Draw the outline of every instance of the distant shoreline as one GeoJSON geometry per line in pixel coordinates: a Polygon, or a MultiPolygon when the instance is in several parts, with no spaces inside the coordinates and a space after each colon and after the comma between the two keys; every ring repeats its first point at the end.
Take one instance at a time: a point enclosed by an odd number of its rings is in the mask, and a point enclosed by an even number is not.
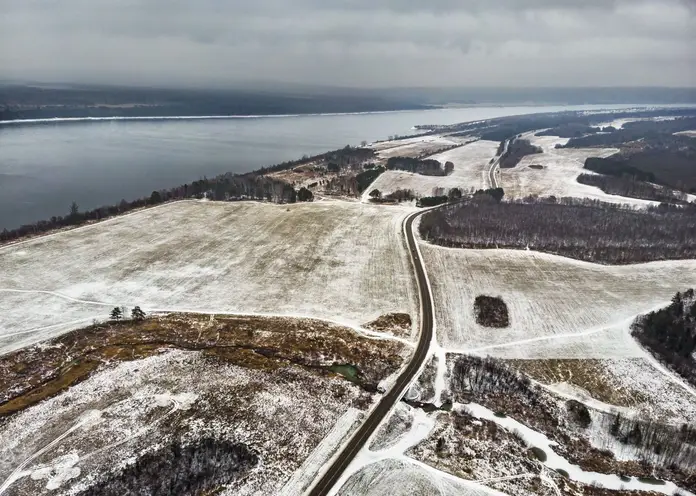
{"type": "Polygon", "coordinates": [[[606,110],[628,110],[633,108],[638,109],[694,107],[696,104],[691,103],[677,104],[598,104],[575,105],[571,104],[538,104],[526,102],[517,104],[471,104],[451,106],[435,106],[423,109],[404,109],[346,112],[308,113],[273,114],[222,115],[134,116],[91,116],[69,117],[53,117],[21,119],[0,120],[0,126],[34,124],[66,123],[124,121],[154,121],[201,120],[235,120],[300,117],[309,117],[393,114],[397,113],[422,112],[465,109],[470,108],[496,108],[529,107],[541,108],[548,107],[595,107],[606,110]]]}
{"type": "Polygon", "coordinates": [[[246,115],[212,115],[170,116],[113,116],[95,117],[91,116],[77,117],[58,117],[46,118],[24,119],[0,120],[0,125],[34,124],[68,122],[111,121],[138,121],[181,120],[223,120],[277,118],[320,116],[366,115],[371,114],[399,113],[408,112],[420,112],[432,110],[441,110],[439,108],[414,110],[412,109],[337,113],[311,113],[289,114],[268,114],[246,115]]]}

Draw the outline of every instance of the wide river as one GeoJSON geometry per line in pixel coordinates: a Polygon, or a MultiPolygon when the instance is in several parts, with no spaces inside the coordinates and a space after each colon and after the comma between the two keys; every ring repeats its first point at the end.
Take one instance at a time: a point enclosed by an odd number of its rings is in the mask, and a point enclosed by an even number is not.
{"type": "Polygon", "coordinates": [[[203,177],[228,172],[243,172],[352,144],[413,133],[412,126],[419,124],[447,124],[512,115],[569,110],[619,109],[629,106],[588,106],[565,107],[482,107],[377,113],[204,119],[54,121],[50,123],[0,123],[0,230],[68,213],[71,202],[76,201],[83,210],[148,195],[154,190],[176,186],[203,177]]]}

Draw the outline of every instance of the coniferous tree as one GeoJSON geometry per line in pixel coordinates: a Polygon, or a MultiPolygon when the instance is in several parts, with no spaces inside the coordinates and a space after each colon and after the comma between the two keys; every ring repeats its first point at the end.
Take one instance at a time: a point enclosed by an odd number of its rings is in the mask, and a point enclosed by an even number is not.
{"type": "Polygon", "coordinates": [[[120,307],[114,307],[111,312],[109,317],[113,320],[121,320],[123,317],[123,313],[120,307]]]}
{"type": "Polygon", "coordinates": [[[131,314],[131,318],[134,320],[139,321],[144,319],[146,314],[145,313],[139,306],[136,306],[132,309],[131,314]]]}

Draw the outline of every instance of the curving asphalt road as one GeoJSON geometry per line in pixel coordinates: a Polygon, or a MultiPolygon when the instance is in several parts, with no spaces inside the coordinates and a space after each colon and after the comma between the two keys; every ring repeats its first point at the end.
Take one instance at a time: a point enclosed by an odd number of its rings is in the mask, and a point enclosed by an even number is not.
{"type": "Polygon", "coordinates": [[[394,385],[352,437],[332,464],[315,484],[308,494],[312,496],[327,495],[332,488],[337,482],[354,457],[365,444],[395,404],[400,400],[413,379],[419,371],[428,354],[433,332],[433,309],[430,291],[427,281],[423,264],[418,251],[412,228],[414,220],[428,210],[422,210],[407,217],[404,223],[404,231],[415,272],[421,303],[420,336],[419,341],[411,362],[397,379],[394,385]]]}
{"type": "Polygon", "coordinates": [[[509,144],[509,140],[506,140],[503,152],[494,159],[496,160],[492,163],[488,172],[490,185],[490,188],[495,188],[499,187],[498,182],[496,176],[496,169],[498,169],[499,164],[502,157],[506,152],[509,144]]]}

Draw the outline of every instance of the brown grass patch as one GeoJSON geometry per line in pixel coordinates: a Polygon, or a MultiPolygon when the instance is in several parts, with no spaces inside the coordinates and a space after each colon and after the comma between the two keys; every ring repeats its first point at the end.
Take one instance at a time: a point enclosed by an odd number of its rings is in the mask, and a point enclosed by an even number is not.
{"type": "Polygon", "coordinates": [[[406,347],[398,342],[368,339],[347,328],[319,320],[233,316],[216,316],[192,314],[170,314],[139,321],[113,322],[95,325],[63,335],[47,342],[43,346],[24,349],[0,357],[0,416],[12,414],[51,396],[86,378],[102,364],[143,358],[159,353],[164,349],[175,348],[202,351],[206,354],[249,368],[273,370],[292,364],[312,369],[328,369],[337,364],[349,364],[357,369],[357,383],[369,390],[374,390],[379,381],[397,370],[403,362],[406,347]]]}
{"type": "Polygon", "coordinates": [[[408,338],[411,336],[412,322],[410,315],[405,313],[387,313],[368,323],[364,324],[364,327],[379,332],[387,332],[399,337],[408,338]]]}
{"type": "Polygon", "coordinates": [[[619,406],[630,407],[647,401],[648,397],[639,391],[630,390],[626,388],[617,388],[615,381],[611,381],[608,377],[601,359],[537,359],[529,360],[512,359],[504,361],[514,368],[534,379],[545,384],[552,384],[562,382],[566,382],[581,388],[594,398],[603,402],[619,406]]]}

